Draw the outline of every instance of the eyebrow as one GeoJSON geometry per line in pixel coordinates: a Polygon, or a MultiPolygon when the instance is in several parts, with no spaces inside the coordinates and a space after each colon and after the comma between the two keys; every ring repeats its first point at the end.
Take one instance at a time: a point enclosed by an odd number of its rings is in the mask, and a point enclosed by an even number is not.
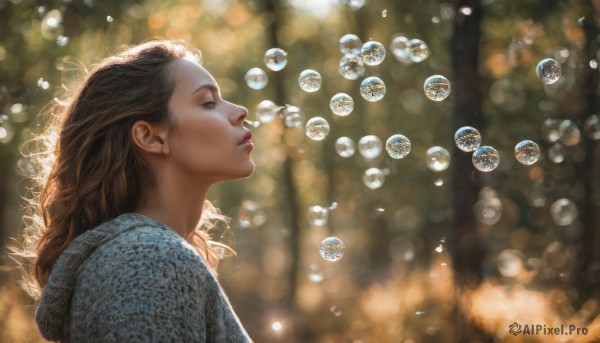
{"type": "Polygon", "coordinates": [[[216,92],[218,95],[219,91],[219,90],[215,85],[211,84],[204,84],[202,85],[201,85],[196,89],[192,92],[192,95],[202,90],[204,90],[206,89],[212,92],[216,92]]]}

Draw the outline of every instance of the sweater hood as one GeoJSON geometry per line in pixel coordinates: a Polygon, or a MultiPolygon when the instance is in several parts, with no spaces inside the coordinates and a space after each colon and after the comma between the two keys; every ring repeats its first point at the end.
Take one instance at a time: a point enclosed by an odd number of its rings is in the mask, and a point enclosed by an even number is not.
{"type": "Polygon", "coordinates": [[[94,251],[100,246],[126,232],[144,226],[164,226],[164,224],[144,215],[133,213],[126,213],[112,220],[106,222],[93,229],[87,231],[75,238],[61,254],[53,267],[47,283],[43,290],[40,304],[36,312],[36,320],[41,333],[44,338],[54,341],[63,340],[67,337],[71,301],[79,273],[80,268],[94,251]],[[131,221],[136,222],[133,226],[131,221]]]}

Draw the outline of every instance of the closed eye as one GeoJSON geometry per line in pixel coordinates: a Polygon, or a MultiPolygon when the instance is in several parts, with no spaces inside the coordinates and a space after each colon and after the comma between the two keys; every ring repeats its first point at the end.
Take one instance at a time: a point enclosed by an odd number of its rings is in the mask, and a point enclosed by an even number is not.
{"type": "Polygon", "coordinates": [[[207,102],[203,104],[202,105],[202,106],[208,109],[215,109],[216,107],[216,102],[212,101],[208,102],[207,102]]]}

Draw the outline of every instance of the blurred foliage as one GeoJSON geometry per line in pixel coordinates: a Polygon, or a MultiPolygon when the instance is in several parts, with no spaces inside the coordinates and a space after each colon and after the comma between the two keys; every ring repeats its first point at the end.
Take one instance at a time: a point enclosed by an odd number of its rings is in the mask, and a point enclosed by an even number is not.
{"type": "MultiPolygon", "coordinates": [[[[186,40],[202,51],[205,67],[215,76],[225,99],[247,106],[253,121],[257,103],[286,93],[282,104],[301,106],[305,117],[322,116],[332,125],[328,138],[318,143],[305,137],[303,128],[286,128],[281,119],[254,128],[256,173],[248,179],[216,186],[208,195],[231,218],[237,257],[225,260],[221,279],[243,323],[256,342],[454,342],[457,305],[469,309],[468,315],[497,342],[560,342],[548,336],[512,336],[508,330],[509,323],[572,324],[590,329],[588,335],[568,337],[574,342],[600,341],[600,263],[585,241],[592,231],[600,231],[600,221],[581,208],[589,196],[598,210],[599,186],[583,176],[586,172],[599,179],[598,163],[598,143],[584,133],[584,121],[595,113],[588,94],[598,97],[598,80],[591,91],[585,77],[598,73],[598,57],[580,24],[582,16],[596,29],[599,6],[584,1],[482,0],[480,59],[481,92],[484,100],[481,113],[483,144],[496,147],[502,159],[497,170],[483,176],[480,210],[473,208],[487,252],[482,271],[484,282],[465,293],[455,286],[452,259],[445,240],[453,237],[453,171],[432,172],[425,163],[425,151],[436,144],[452,150],[454,129],[452,125],[453,95],[441,103],[428,100],[422,92],[422,81],[432,74],[443,74],[452,81],[462,76],[452,74],[450,46],[455,22],[469,15],[469,8],[441,1],[371,0],[358,10],[349,7],[362,1],[304,0],[275,1],[211,0],[198,1],[0,0],[0,113],[9,116],[2,123],[8,134],[0,140],[0,233],[5,242],[19,234],[21,196],[25,194],[27,165],[19,156],[20,145],[40,128],[35,116],[49,100],[76,86],[84,74],[83,67],[100,61],[121,46],[135,44],[154,36],[186,40]],[[387,85],[387,95],[381,102],[371,103],[361,99],[357,82],[340,77],[338,39],[346,33],[355,33],[365,42],[371,39],[385,44],[387,56],[383,64],[367,68],[365,76],[378,75],[387,85]],[[336,155],[334,145],[336,137],[347,136],[355,140],[374,133],[384,141],[395,132],[409,137],[413,150],[403,160],[391,160],[385,153],[370,161],[357,154],[347,160],[336,155]],[[541,124],[548,118],[573,120],[581,130],[581,143],[565,147],[564,161],[556,164],[548,154],[556,143],[548,141],[541,124]],[[432,55],[421,63],[404,64],[396,60],[387,46],[397,33],[426,41],[432,55]],[[542,147],[542,159],[532,167],[518,164],[512,155],[516,142],[530,138],[542,147]],[[554,223],[549,207],[558,198],[569,198],[577,204],[580,216],[567,226],[554,223]],[[271,45],[270,28],[281,47],[290,54],[287,67],[276,73],[264,67],[263,54],[271,45]],[[347,247],[343,260],[333,263],[322,260],[318,252],[320,240],[332,234],[342,239],[347,247]],[[554,85],[545,85],[534,75],[537,62],[550,56],[562,65],[562,78],[554,85]],[[298,74],[305,69],[319,70],[324,80],[321,91],[306,94],[298,86],[298,74]],[[348,117],[332,115],[328,101],[339,91],[352,95],[356,105],[348,117]],[[270,81],[266,88],[256,92],[245,85],[244,74],[253,66],[265,69],[270,81]],[[383,188],[369,190],[361,181],[365,169],[377,166],[387,174],[383,188]],[[331,206],[328,224],[320,227],[309,223],[306,210],[312,205],[331,206]],[[282,176],[288,162],[291,166],[293,194],[282,176]],[[275,77],[282,81],[282,89],[275,89],[275,77]]],[[[18,270],[4,266],[0,278],[0,342],[42,341],[32,330],[34,306],[17,287],[18,270]]]]}

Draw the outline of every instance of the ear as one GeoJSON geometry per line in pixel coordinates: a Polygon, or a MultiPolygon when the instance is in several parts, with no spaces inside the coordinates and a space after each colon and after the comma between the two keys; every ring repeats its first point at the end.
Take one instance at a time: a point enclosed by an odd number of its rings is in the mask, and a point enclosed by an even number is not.
{"type": "Polygon", "coordinates": [[[168,135],[167,128],[161,125],[152,124],[143,120],[138,120],[133,125],[131,129],[131,134],[134,144],[142,150],[151,154],[168,155],[170,151],[168,144],[168,135]]]}

